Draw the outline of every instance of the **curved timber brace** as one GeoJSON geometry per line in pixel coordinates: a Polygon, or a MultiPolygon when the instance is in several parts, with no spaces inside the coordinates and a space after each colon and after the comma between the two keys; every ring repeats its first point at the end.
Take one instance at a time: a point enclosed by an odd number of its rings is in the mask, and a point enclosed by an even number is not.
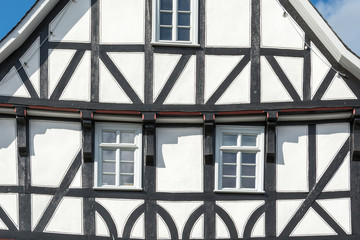
{"type": "Polygon", "coordinates": [[[278,112],[273,111],[271,112],[267,112],[266,131],[266,161],[269,163],[275,163],[276,155],[276,125],[278,118],[278,112]]]}
{"type": "Polygon", "coordinates": [[[205,114],[203,115],[204,121],[204,161],[205,165],[213,165],[214,163],[214,132],[215,115],[213,114],[205,114]]]}
{"type": "Polygon", "coordinates": [[[85,111],[81,111],[81,118],[82,130],[83,158],[84,162],[92,162],[93,160],[93,113],[92,111],[84,110],[85,111]]]}
{"type": "Polygon", "coordinates": [[[17,107],[15,108],[15,112],[17,127],[17,143],[19,155],[22,157],[27,157],[28,155],[28,147],[27,128],[27,123],[26,108],[22,107],[17,107]]]}
{"type": "Polygon", "coordinates": [[[352,120],[351,139],[351,159],[354,161],[360,161],[360,109],[358,108],[357,108],[353,110],[352,120]]]}
{"type": "Polygon", "coordinates": [[[156,113],[152,112],[147,112],[142,114],[142,119],[144,123],[144,127],[145,141],[144,140],[145,146],[145,162],[146,166],[155,166],[155,151],[156,153],[155,146],[155,140],[156,142],[155,133],[156,117],[156,113]]]}

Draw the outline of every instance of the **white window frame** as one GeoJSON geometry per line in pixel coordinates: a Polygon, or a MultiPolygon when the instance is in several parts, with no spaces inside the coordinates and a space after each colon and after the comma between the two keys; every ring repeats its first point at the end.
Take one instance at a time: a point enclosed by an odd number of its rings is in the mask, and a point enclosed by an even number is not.
{"type": "Polygon", "coordinates": [[[223,125],[219,126],[216,126],[216,139],[215,172],[215,191],[224,192],[231,192],[254,193],[264,193],[264,127],[244,126],[236,126],[223,125]],[[240,183],[241,173],[240,168],[241,162],[240,158],[242,152],[256,153],[256,167],[255,171],[256,173],[255,188],[241,188],[240,183]],[[237,159],[237,163],[236,180],[237,178],[236,188],[222,188],[222,153],[225,151],[238,153],[237,159]],[[256,147],[246,146],[241,146],[241,141],[238,140],[238,146],[223,146],[223,138],[224,134],[236,135],[241,138],[241,135],[256,135],[256,147]]]}
{"type": "Polygon", "coordinates": [[[190,28],[191,26],[190,35],[190,41],[180,41],[176,40],[177,38],[177,26],[178,28],[177,19],[177,0],[173,0],[173,7],[172,24],[173,28],[172,33],[172,40],[160,40],[160,0],[153,0],[153,15],[152,20],[153,24],[152,30],[153,34],[152,39],[152,44],[157,45],[167,45],[192,46],[199,46],[198,41],[198,27],[199,19],[198,21],[199,16],[198,11],[198,0],[191,0],[190,7],[191,16],[190,19],[190,28]]]}
{"type": "Polygon", "coordinates": [[[120,190],[142,190],[142,125],[138,124],[118,123],[95,123],[95,150],[94,173],[94,188],[97,189],[120,190]],[[134,150],[134,186],[120,186],[119,182],[120,180],[120,165],[118,156],[121,149],[129,149],[134,150]],[[116,150],[116,181],[115,185],[102,185],[102,153],[101,149],[105,149],[109,149],[116,150]],[[134,143],[102,143],[102,133],[105,131],[113,131],[117,132],[117,136],[121,131],[130,132],[135,132],[134,143]]]}

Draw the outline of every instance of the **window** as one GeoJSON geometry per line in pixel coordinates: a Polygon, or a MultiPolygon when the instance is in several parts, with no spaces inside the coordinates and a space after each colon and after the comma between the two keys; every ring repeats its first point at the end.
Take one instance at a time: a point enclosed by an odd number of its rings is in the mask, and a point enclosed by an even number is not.
{"type": "Polygon", "coordinates": [[[109,124],[102,123],[96,124],[95,155],[95,187],[127,189],[141,189],[141,178],[142,140],[141,125],[131,124],[109,124]]]}
{"type": "Polygon", "coordinates": [[[263,192],[264,145],[264,127],[230,126],[218,126],[216,130],[216,190],[227,191],[250,192],[263,192]]]}
{"type": "Polygon", "coordinates": [[[197,21],[198,13],[198,0],[154,0],[154,17],[153,15],[154,23],[154,27],[153,32],[155,33],[153,41],[161,43],[168,43],[189,44],[197,44],[197,31],[198,19],[197,21]]]}

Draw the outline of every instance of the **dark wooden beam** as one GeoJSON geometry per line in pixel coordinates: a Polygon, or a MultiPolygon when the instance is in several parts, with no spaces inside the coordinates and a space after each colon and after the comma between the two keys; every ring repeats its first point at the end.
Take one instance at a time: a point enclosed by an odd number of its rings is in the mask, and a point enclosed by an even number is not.
{"type": "Polygon", "coordinates": [[[213,114],[205,114],[203,115],[204,119],[204,164],[207,165],[214,165],[214,131],[215,115],[213,114]]]}
{"type": "Polygon", "coordinates": [[[19,155],[22,157],[27,157],[28,155],[28,150],[27,131],[27,125],[26,112],[26,108],[22,107],[17,107],[16,106],[15,111],[17,126],[17,144],[19,155]]]}
{"type": "Polygon", "coordinates": [[[156,127],[155,129],[156,121],[156,113],[152,112],[146,112],[142,114],[142,118],[144,123],[145,149],[145,162],[146,166],[155,166],[156,162],[155,160],[156,154],[156,143],[155,145],[156,138],[155,140],[156,133],[155,135],[156,127]]]}
{"type": "Polygon", "coordinates": [[[354,161],[360,161],[360,108],[357,108],[353,110],[352,122],[351,141],[351,159],[354,161]]]}
{"type": "Polygon", "coordinates": [[[266,132],[266,161],[269,163],[275,163],[276,157],[276,125],[278,117],[278,112],[274,111],[270,111],[272,112],[267,112],[266,132]]]}
{"type": "Polygon", "coordinates": [[[86,162],[93,162],[93,113],[92,111],[84,110],[82,111],[81,112],[82,134],[83,155],[83,161],[86,162]]]}

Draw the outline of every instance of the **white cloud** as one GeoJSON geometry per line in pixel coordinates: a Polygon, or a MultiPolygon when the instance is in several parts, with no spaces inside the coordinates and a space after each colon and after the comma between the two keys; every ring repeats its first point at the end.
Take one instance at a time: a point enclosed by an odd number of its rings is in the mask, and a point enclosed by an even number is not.
{"type": "Polygon", "coordinates": [[[350,47],[356,54],[360,55],[360,6],[360,0],[321,0],[315,5],[318,9],[335,31],[348,47],[350,47]]]}

